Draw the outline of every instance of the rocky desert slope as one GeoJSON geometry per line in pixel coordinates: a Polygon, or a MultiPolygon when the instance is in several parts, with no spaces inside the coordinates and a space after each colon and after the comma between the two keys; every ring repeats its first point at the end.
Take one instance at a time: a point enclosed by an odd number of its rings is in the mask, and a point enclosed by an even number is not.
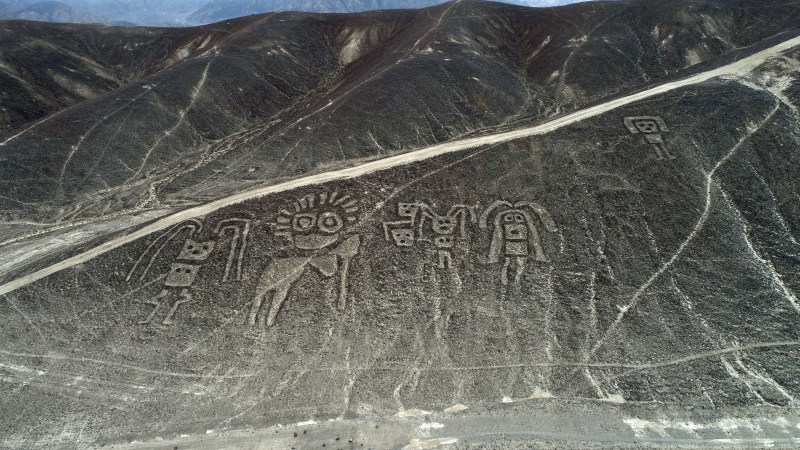
{"type": "MultiPolygon", "coordinates": [[[[6,243],[1,245],[0,411],[4,446],[166,445],[367,448],[525,448],[532,440],[543,446],[651,446],[797,445],[800,254],[800,151],[800,34],[797,5],[786,1],[672,1],[655,3],[635,0],[536,9],[460,0],[429,9],[341,15],[275,13],[180,30],[127,29],[114,46],[115,29],[41,24],[31,30],[62,30],[108,46],[70,44],[69,56],[91,48],[122,86],[105,85],[106,92],[23,123],[0,139],[6,243]],[[131,42],[141,42],[126,60],[119,52],[131,42]]],[[[32,90],[48,91],[45,81],[21,77],[32,90]]],[[[14,71],[46,63],[19,57],[14,71]]],[[[16,33],[17,52],[27,48],[25,33],[16,33]]]]}
{"type": "Polygon", "coordinates": [[[174,208],[218,198],[246,188],[400,152],[478,133],[546,119],[614,94],[668,78],[685,69],[789,29],[798,22],[794,4],[764,6],[746,2],[668,2],[654,7],[648,2],[595,2],[548,9],[533,9],[493,3],[463,2],[421,10],[376,12],[351,15],[320,15],[286,12],[248,17],[198,28],[158,29],[101,27],[4,21],[2,62],[4,135],[1,141],[4,191],[0,204],[6,222],[20,226],[3,227],[6,239],[55,225],[159,205],[174,208]]]}

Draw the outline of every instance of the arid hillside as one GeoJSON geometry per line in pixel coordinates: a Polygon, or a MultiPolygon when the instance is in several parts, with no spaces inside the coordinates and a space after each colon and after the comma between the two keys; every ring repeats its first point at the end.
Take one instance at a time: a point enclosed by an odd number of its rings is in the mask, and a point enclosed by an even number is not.
{"type": "Polygon", "coordinates": [[[692,66],[754,43],[797,25],[798,8],[776,1],[767,9],[762,2],[670,1],[655,6],[646,1],[584,3],[557,8],[535,9],[495,3],[463,1],[420,10],[388,11],[346,15],[324,15],[284,12],[243,18],[198,28],[154,29],[52,24],[8,21],[0,31],[3,135],[0,141],[3,233],[8,238],[67,223],[156,207],[175,210],[260,185],[411,150],[462,137],[520,126],[551,118],[600,99],[666,79],[692,66]]]}
{"type": "Polygon", "coordinates": [[[554,448],[793,448],[800,440],[800,117],[800,10],[794,1],[633,1],[537,9],[462,0],[427,9],[342,15],[275,13],[180,30],[0,23],[25,32],[6,35],[15,44],[1,49],[2,68],[18,91],[50,93],[49,82],[63,81],[63,105],[32,97],[17,109],[33,116],[0,137],[0,196],[4,216],[0,268],[0,448],[244,448],[503,449],[554,448]],[[81,82],[97,93],[83,102],[70,96],[81,82]],[[34,44],[53,51],[52,64],[29,50],[34,44]],[[55,109],[37,117],[36,103],[55,109]]]}

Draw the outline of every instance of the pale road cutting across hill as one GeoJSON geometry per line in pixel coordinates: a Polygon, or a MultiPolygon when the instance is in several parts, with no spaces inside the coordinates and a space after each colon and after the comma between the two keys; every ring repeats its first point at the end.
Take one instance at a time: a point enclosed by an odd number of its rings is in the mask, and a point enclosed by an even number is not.
{"type": "Polygon", "coordinates": [[[240,193],[170,215],[127,235],[104,243],[92,249],[0,286],[1,296],[55,273],[82,263],[126,244],[194,217],[202,216],[240,202],[297,188],[352,178],[425,160],[442,155],[487,145],[497,144],[531,136],[546,134],[561,128],[638,101],[684,87],[704,82],[715,77],[730,75],[744,75],[768,60],[800,45],[800,36],[785,41],[730,64],[680,80],[667,83],[578,111],[538,125],[517,130],[479,137],[453,141],[344,169],[326,172],[240,193]]]}

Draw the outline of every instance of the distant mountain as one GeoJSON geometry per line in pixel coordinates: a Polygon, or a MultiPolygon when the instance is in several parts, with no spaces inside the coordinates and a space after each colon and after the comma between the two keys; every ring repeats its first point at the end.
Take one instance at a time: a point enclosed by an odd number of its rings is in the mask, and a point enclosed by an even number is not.
{"type": "Polygon", "coordinates": [[[16,11],[12,14],[13,18],[25,20],[48,22],[75,23],[90,23],[115,24],[116,21],[100,15],[94,14],[76,9],[64,3],[53,1],[36,3],[21,10],[16,11]]]}
{"type": "Polygon", "coordinates": [[[172,0],[168,1],[150,0],[63,0],[73,7],[107,17],[112,18],[117,21],[124,21],[147,26],[182,26],[189,25],[184,18],[204,5],[209,0],[172,0]]]}
{"type": "MultiPolygon", "coordinates": [[[[433,6],[443,3],[443,0],[212,0],[186,18],[187,23],[204,24],[211,23],[232,18],[275,11],[298,11],[328,13],[347,13],[389,9],[412,9],[433,6]]],[[[575,0],[507,0],[506,3],[537,7],[542,6],[556,6],[575,3],[575,0]]]]}
{"type": "Polygon", "coordinates": [[[23,9],[39,2],[35,0],[5,0],[0,2],[0,12],[6,13],[11,15],[15,12],[23,9]]]}
{"type": "Polygon", "coordinates": [[[176,0],[172,1],[136,0],[64,0],[60,2],[41,2],[34,0],[2,0],[0,4],[0,19],[21,19],[56,22],[89,22],[119,25],[176,26],[182,26],[189,25],[184,18],[205,4],[208,0],[176,0]]]}
{"type": "Polygon", "coordinates": [[[442,3],[438,0],[335,0],[331,1],[317,0],[211,0],[210,2],[187,17],[187,21],[200,24],[211,23],[231,18],[274,11],[302,11],[328,13],[333,12],[342,13],[389,9],[405,9],[427,7],[442,3]]]}
{"type": "MultiPolygon", "coordinates": [[[[0,19],[11,19],[15,18],[55,22],[85,22],[108,23],[119,25],[164,26],[183,26],[200,25],[233,18],[276,11],[295,11],[329,13],[335,12],[348,13],[384,9],[409,9],[440,5],[444,0],[210,0],[178,0],[170,1],[148,0],[62,0],[62,2],[43,2],[42,5],[57,3],[71,7],[78,11],[66,12],[63,6],[57,8],[50,6],[54,12],[46,14],[37,11],[47,10],[46,6],[40,6],[36,0],[2,0],[0,4],[0,19]],[[15,15],[25,9],[24,17],[15,15]],[[34,7],[34,11],[26,10],[34,7]]],[[[574,3],[578,0],[507,0],[505,3],[537,7],[558,6],[574,3]]]]}

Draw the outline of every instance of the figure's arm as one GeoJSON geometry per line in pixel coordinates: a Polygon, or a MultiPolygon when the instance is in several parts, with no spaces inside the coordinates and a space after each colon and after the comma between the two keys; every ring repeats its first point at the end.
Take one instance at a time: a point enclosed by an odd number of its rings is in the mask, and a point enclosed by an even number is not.
{"type": "Polygon", "coordinates": [[[556,226],[554,222],[549,214],[541,205],[535,203],[523,201],[515,204],[514,206],[518,208],[527,207],[534,211],[537,215],[547,231],[552,233],[558,231],[556,226]]]}
{"type": "Polygon", "coordinates": [[[482,230],[488,228],[488,218],[492,211],[496,209],[501,206],[513,207],[511,203],[501,200],[499,200],[492,203],[482,214],[479,220],[479,226],[482,230]]]}
{"type": "Polygon", "coordinates": [[[467,216],[469,209],[464,205],[454,205],[448,213],[448,216],[452,217],[457,218],[462,238],[466,236],[466,224],[467,216]]]}

